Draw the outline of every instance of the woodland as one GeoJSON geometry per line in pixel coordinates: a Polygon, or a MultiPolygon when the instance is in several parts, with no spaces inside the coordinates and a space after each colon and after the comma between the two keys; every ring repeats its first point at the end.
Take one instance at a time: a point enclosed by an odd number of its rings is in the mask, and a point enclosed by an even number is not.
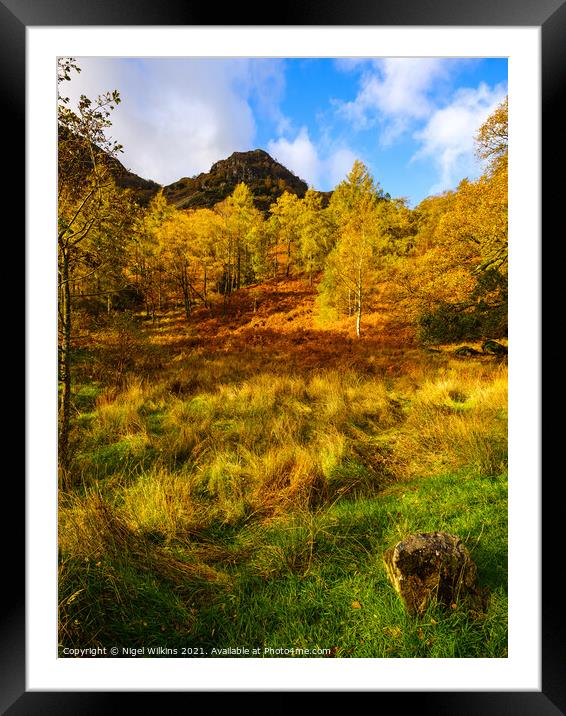
{"type": "Polygon", "coordinates": [[[507,657],[507,99],[492,113],[474,137],[483,175],[410,207],[406,199],[391,197],[359,160],[332,192],[318,192],[259,150],[231,156],[208,174],[164,187],[129,173],[118,160],[122,147],[108,137],[120,90],[71,105],[64,90],[81,68],[67,57],[59,62],[58,139],[58,267],[59,649],[62,656],[97,647],[145,648],[144,656],[233,657],[235,647],[251,650],[243,656],[358,657],[507,657]],[[383,569],[382,552],[408,534],[440,530],[460,535],[472,554],[489,597],[481,613],[433,605],[418,619],[406,614],[383,569]]]}

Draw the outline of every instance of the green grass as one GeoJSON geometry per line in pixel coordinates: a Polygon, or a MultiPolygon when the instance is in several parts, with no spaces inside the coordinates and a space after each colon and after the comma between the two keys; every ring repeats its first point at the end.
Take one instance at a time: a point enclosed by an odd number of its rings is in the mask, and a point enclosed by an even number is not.
{"type": "Polygon", "coordinates": [[[506,657],[507,653],[507,498],[506,477],[488,478],[462,472],[396,485],[379,497],[338,501],[327,509],[290,515],[240,528],[225,526],[201,533],[198,539],[170,545],[167,552],[146,533],[143,560],[132,557],[132,553],[106,545],[82,560],[63,558],[61,598],[66,646],[114,645],[136,647],[158,645],[179,649],[190,644],[213,656],[212,650],[238,646],[261,650],[259,656],[278,656],[264,649],[330,649],[334,657],[506,657]],[[478,569],[480,582],[491,590],[486,614],[474,618],[462,610],[445,610],[432,606],[422,618],[409,618],[386,576],[382,561],[383,550],[410,532],[446,530],[460,535],[471,550],[478,569]],[[197,572],[180,580],[174,569],[153,572],[146,567],[165,555],[188,565],[206,563],[222,577],[205,579],[197,572]]]}
{"type": "Polygon", "coordinates": [[[506,656],[507,601],[506,596],[506,479],[472,478],[462,473],[406,484],[379,498],[337,502],[333,507],[309,518],[282,519],[262,529],[243,530],[239,538],[256,545],[254,556],[235,571],[233,589],[228,598],[200,613],[194,625],[194,640],[208,648],[237,644],[264,649],[268,647],[329,648],[338,656],[367,657],[453,657],[506,656]],[[490,588],[491,595],[486,615],[475,619],[462,612],[430,608],[422,619],[408,617],[387,579],[382,562],[383,550],[410,532],[447,530],[463,536],[477,562],[480,582],[490,588]]]}
{"type": "MultiPolygon", "coordinates": [[[[102,646],[196,648],[212,656],[222,656],[221,649],[246,647],[252,656],[280,656],[264,649],[328,649],[333,657],[505,657],[507,653],[507,380],[505,364],[410,351],[368,353],[364,365],[300,368],[283,355],[262,352],[205,354],[202,349],[161,351],[145,336],[109,333],[107,349],[102,343],[78,365],[73,398],[72,455],[59,503],[60,585],[60,649],[102,646]],[[447,612],[433,605],[422,618],[410,618],[387,579],[382,561],[383,551],[411,533],[441,530],[455,533],[466,543],[477,563],[480,583],[491,591],[485,614],[472,616],[460,606],[447,612]]],[[[167,340],[169,334],[156,329],[154,340],[167,340]]]]}

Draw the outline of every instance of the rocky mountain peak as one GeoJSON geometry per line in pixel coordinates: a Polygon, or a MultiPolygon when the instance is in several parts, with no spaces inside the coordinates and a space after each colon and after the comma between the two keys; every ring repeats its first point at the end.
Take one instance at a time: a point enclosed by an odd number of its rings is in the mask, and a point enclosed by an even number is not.
{"type": "Polygon", "coordinates": [[[178,208],[211,207],[231,194],[238,183],[245,182],[252,192],[257,207],[265,211],[285,190],[302,198],[309,187],[306,183],[261,149],[243,152],[235,152],[227,158],[214,163],[209,172],[190,178],[183,178],[164,188],[164,196],[178,208]]]}

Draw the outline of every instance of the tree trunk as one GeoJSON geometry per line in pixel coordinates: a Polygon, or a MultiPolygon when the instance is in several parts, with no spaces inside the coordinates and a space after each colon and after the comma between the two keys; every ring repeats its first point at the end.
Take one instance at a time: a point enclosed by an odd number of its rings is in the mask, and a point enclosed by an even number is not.
{"type": "Polygon", "coordinates": [[[59,428],[59,463],[61,468],[65,469],[69,463],[69,441],[71,397],[71,316],[71,296],[69,276],[69,262],[68,249],[63,249],[61,253],[62,257],[62,270],[61,277],[63,284],[62,336],[61,357],[61,370],[62,388],[60,405],[59,428]]]}
{"type": "Polygon", "coordinates": [[[204,268],[203,289],[204,304],[207,309],[209,308],[208,302],[207,291],[207,267],[205,263],[204,268]]]}
{"type": "Polygon", "coordinates": [[[190,322],[191,312],[190,285],[188,276],[187,265],[184,261],[181,274],[181,285],[183,296],[183,300],[186,318],[190,322]]]}
{"type": "Polygon", "coordinates": [[[360,259],[358,270],[357,302],[356,332],[357,336],[360,337],[361,333],[361,327],[362,305],[362,259],[360,259]]]}
{"type": "Polygon", "coordinates": [[[273,278],[277,278],[278,266],[278,248],[277,239],[274,239],[273,250],[273,278]]]}
{"type": "Polygon", "coordinates": [[[240,246],[238,241],[237,252],[237,259],[236,282],[236,289],[240,290],[241,286],[241,251],[240,246]]]}

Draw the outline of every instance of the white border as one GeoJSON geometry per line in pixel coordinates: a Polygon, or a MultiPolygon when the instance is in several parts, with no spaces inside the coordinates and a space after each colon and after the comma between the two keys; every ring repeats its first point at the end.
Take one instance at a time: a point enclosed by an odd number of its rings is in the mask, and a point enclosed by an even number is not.
{"type": "Polygon", "coordinates": [[[540,194],[540,28],[377,28],[373,27],[191,28],[177,26],[169,28],[123,28],[109,27],[27,28],[27,325],[28,395],[27,542],[27,690],[240,690],[310,689],[431,690],[540,690],[540,438],[539,434],[540,194]],[[54,379],[56,372],[56,195],[55,68],[56,56],[260,56],[277,57],[402,56],[509,57],[510,168],[510,399],[509,650],[508,659],[187,659],[58,659],[56,633],[56,416],[54,379]]]}

